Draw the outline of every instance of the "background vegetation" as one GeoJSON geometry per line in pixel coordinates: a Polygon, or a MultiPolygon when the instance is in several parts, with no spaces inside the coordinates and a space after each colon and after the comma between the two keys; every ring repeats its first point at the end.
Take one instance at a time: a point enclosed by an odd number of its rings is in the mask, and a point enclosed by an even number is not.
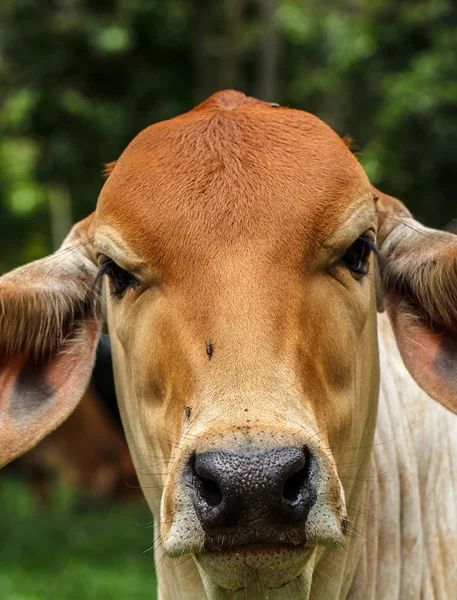
{"type": "Polygon", "coordinates": [[[156,582],[152,549],[154,537],[150,513],[144,502],[127,507],[123,505],[101,506],[86,504],[66,487],[60,486],[56,489],[51,504],[47,506],[39,505],[24,485],[9,477],[0,488],[0,599],[5,600],[156,600],[156,582]]]}
{"type": "MultiPolygon", "coordinates": [[[[147,125],[187,110],[219,88],[233,87],[268,100],[312,111],[343,135],[350,134],[356,139],[360,159],[374,184],[404,199],[422,221],[440,227],[456,216],[457,116],[457,3],[448,0],[176,0],[0,0],[0,273],[50,252],[59,244],[73,222],[93,211],[102,182],[102,164],[116,159],[131,138],[147,125]]],[[[0,598],[8,600],[153,598],[152,558],[142,559],[142,551],[149,547],[151,531],[135,527],[144,506],[79,509],[76,501],[56,499],[47,511],[34,505],[25,488],[3,481],[0,503],[0,598]]]]}

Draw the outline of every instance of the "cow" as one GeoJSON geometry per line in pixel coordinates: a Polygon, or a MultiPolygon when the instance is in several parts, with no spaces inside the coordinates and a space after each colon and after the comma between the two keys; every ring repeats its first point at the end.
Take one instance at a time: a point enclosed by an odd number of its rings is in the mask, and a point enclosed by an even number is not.
{"type": "Polygon", "coordinates": [[[58,252],[14,271],[0,278],[1,434],[0,465],[25,451],[64,421],[78,403],[90,377],[99,335],[107,327],[111,341],[116,387],[123,424],[142,487],[154,517],[159,596],[162,600],[239,599],[389,600],[454,599],[457,594],[457,459],[457,386],[457,237],[421,226],[400,201],[373,188],[359,162],[336,133],[314,115],[250,98],[239,92],[223,90],[184,115],[148,127],[131,142],[109,171],[94,213],[75,225],[58,252]]]}

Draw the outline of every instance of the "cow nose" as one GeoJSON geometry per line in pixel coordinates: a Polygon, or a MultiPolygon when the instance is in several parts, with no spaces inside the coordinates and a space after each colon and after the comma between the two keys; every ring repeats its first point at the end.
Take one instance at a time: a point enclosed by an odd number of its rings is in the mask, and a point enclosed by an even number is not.
{"type": "Polygon", "coordinates": [[[285,447],[263,451],[249,451],[241,452],[211,451],[198,454],[194,456],[192,468],[193,475],[191,484],[195,491],[194,500],[195,508],[205,533],[219,536],[229,533],[233,534],[231,543],[249,543],[263,541],[269,541],[289,526],[297,526],[305,523],[310,509],[316,499],[316,490],[313,484],[313,474],[316,468],[315,460],[307,448],[285,447]]]}

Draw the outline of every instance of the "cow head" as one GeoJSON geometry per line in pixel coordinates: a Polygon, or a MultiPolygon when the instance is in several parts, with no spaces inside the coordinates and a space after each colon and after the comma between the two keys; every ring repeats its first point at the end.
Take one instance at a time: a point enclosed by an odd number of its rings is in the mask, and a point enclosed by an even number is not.
{"type": "Polygon", "coordinates": [[[456,344],[457,307],[452,292],[457,282],[457,242],[454,236],[421,227],[399,201],[374,191],[359,163],[334,132],[313,115],[264,103],[235,92],[222,92],[183,116],[151,126],[137,136],[112,168],[93,215],[76,226],[60,252],[13,272],[0,280],[1,426],[1,455],[3,463],[32,445],[64,419],[80,398],[91,371],[94,352],[102,321],[106,320],[111,340],[118,397],[129,444],[146,496],[156,518],[164,551],[171,556],[194,555],[206,588],[277,588],[300,578],[328,552],[342,544],[354,515],[347,498],[356,498],[367,467],[374,432],[379,384],[376,310],[386,305],[405,363],[421,387],[453,410],[457,409],[456,344]]]}

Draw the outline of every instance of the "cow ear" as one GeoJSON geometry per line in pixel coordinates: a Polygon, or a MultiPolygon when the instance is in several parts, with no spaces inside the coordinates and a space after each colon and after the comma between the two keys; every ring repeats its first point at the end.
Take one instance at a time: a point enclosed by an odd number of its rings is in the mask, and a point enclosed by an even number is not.
{"type": "Polygon", "coordinates": [[[0,278],[0,467],[34,445],[55,428],[70,414],[81,398],[90,378],[101,327],[101,299],[92,288],[97,272],[92,245],[94,214],[75,226],[59,251],[50,256],[17,269],[0,278]]]}
{"type": "Polygon", "coordinates": [[[453,234],[424,227],[412,217],[403,204],[397,199],[379,193],[379,228],[378,243],[384,260],[381,267],[383,298],[404,363],[418,384],[432,397],[454,412],[457,412],[457,237],[453,234]]]}

